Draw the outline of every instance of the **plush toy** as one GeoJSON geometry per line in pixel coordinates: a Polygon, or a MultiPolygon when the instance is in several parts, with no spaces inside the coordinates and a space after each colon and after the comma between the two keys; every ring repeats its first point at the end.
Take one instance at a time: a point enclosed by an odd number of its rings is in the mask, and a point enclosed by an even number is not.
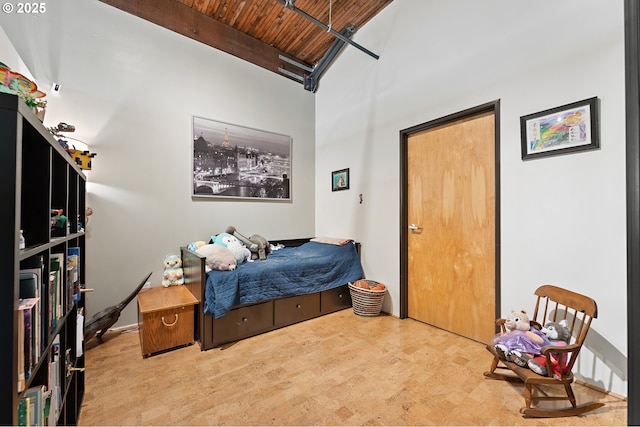
{"type": "Polygon", "coordinates": [[[250,251],[250,250],[243,246],[244,256],[246,262],[251,262],[255,261],[252,259],[252,254],[250,251]]]}
{"type": "Polygon", "coordinates": [[[499,357],[503,360],[512,361],[521,366],[526,366],[527,360],[521,359],[523,354],[532,355],[540,355],[540,347],[551,344],[548,339],[540,330],[532,326],[527,314],[523,311],[512,311],[505,321],[505,327],[507,332],[498,334],[493,338],[492,343],[499,357]]]}
{"type": "Polygon", "coordinates": [[[183,285],[184,283],[183,271],[182,266],[182,262],[180,257],[176,255],[170,255],[165,258],[164,263],[164,271],[163,275],[162,286],[167,287],[174,285],[183,285]]]}
{"type": "Polygon", "coordinates": [[[217,235],[212,237],[210,243],[218,245],[226,248],[230,250],[233,254],[236,260],[236,264],[240,264],[244,261],[245,257],[242,243],[234,236],[228,233],[221,233],[217,235]]]}
{"type": "Polygon", "coordinates": [[[233,253],[229,249],[219,245],[213,244],[206,244],[196,250],[196,254],[205,258],[205,271],[208,272],[214,270],[230,271],[235,269],[237,265],[236,259],[233,253]]]}
{"type": "Polygon", "coordinates": [[[225,233],[231,234],[237,238],[240,241],[245,244],[252,254],[251,258],[254,260],[256,259],[265,260],[268,253],[271,253],[271,246],[267,239],[260,235],[256,234],[253,235],[248,238],[238,232],[234,226],[228,226],[225,233]]]}
{"type": "Polygon", "coordinates": [[[267,254],[271,253],[271,248],[270,244],[268,240],[262,236],[257,234],[253,234],[249,239],[251,241],[257,243],[258,247],[257,254],[252,255],[253,259],[257,258],[261,260],[265,260],[267,254]]]}
{"type": "MultiPolygon", "coordinates": [[[[547,337],[553,346],[562,347],[566,346],[570,343],[571,335],[565,319],[558,322],[549,322],[541,330],[547,337]]],[[[552,372],[555,377],[559,377],[563,374],[566,374],[568,369],[566,365],[567,357],[566,352],[560,355],[551,353],[550,357],[552,372]]],[[[528,360],[528,367],[533,371],[540,375],[547,376],[548,372],[546,365],[546,356],[540,355],[528,360]]]]}
{"type": "Polygon", "coordinates": [[[194,252],[199,248],[205,245],[207,243],[204,241],[197,241],[188,244],[187,249],[193,252],[194,252]]]}

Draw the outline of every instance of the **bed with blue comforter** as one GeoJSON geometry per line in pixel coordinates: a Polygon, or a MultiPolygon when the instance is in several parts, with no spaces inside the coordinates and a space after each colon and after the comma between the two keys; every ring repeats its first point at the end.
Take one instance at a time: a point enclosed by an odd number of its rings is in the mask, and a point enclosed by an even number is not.
{"type": "Polygon", "coordinates": [[[207,273],[205,313],[220,318],[227,314],[233,307],[281,297],[314,293],[334,288],[362,278],[362,270],[359,258],[354,244],[349,243],[342,246],[311,241],[296,247],[285,247],[268,254],[267,259],[241,263],[234,271],[221,271],[215,270],[207,273]]]}
{"type": "Polygon", "coordinates": [[[342,245],[316,242],[309,239],[294,239],[276,242],[285,246],[267,255],[267,259],[242,263],[233,271],[205,271],[203,258],[185,248],[181,249],[186,286],[199,301],[196,317],[196,339],[203,351],[224,344],[351,306],[351,301],[347,284],[364,277],[359,255],[359,244],[349,242],[342,245]]]}

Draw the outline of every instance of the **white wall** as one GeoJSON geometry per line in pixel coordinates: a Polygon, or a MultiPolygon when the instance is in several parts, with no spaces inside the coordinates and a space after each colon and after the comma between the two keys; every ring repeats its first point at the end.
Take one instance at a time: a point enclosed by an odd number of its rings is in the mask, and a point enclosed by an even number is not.
{"type": "MultiPolygon", "coordinates": [[[[97,153],[88,176],[88,205],[95,211],[87,226],[87,286],[96,290],[87,297],[88,316],[123,300],[148,272],[153,272],[152,283],[160,286],[164,258],[192,240],[205,240],[232,225],[247,235],[257,233],[273,239],[313,236],[315,203],[313,191],[315,175],[314,132],[314,97],[299,84],[94,0],[57,0],[47,3],[47,12],[39,16],[1,15],[0,24],[41,86],[48,87],[55,81],[61,85],[59,97],[50,94],[45,126],[55,126],[60,120],[76,125],[77,133],[70,135],[88,143],[90,150],[97,153]],[[191,200],[191,115],[223,121],[292,136],[293,141],[292,180],[292,202],[221,201],[217,199],[191,200]]],[[[135,300],[127,307],[116,327],[137,323],[135,300]]]]}
{"type": "Polygon", "coordinates": [[[500,99],[501,267],[502,312],[533,305],[532,291],[542,283],[553,283],[594,297],[600,308],[578,366],[578,378],[626,396],[627,366],[626,351],[626,261],[624,59],[623,0],[548,0],[533,2],[457,0],[404,0],[391,3],[382,13],[355,34],[355,41],[381,56],[378,62],[353,47],[347,47],[321,80],[316,99],[316,234],[346,236],[362,241],[363,261],[367,276],[390,285],[384,309],[399,315],[399,167],[400,155],[399,131],[458,111],[500,99]],[[519,117],[594,96],[601,99],[601,150],[525,162],[521,161],[519,117]],[[329,184],[330,171],[349,167],[351,174],[350,190],[332,193],[329,184]],[[359,204],[358,194],[362,193],[364,202],[359,204]]]}

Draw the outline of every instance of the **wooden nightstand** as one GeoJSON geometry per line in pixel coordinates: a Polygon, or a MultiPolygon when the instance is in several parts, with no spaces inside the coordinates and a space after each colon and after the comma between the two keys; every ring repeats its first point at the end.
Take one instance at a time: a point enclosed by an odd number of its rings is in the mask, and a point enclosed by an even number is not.
{"type": "Polygon", "coordinates": [[[147,357],[155,353],[181,346],[192,344],[194,340],[194,307],[198,302],[185,286],[172,286],[168,287],[155,287],[142,289],[137,296],[138,304],[138,315],[141,346],[143,357],[147,357]]]}

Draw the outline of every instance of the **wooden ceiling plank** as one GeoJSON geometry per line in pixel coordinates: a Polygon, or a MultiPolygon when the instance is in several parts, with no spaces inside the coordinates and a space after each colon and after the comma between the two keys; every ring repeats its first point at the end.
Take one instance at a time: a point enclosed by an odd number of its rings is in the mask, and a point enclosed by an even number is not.
{"type": "Polygon", "coordinates": [[[241,17],[244,14],[247,1],[243,0],[238,3],[237,7],[233,10],[232,15],[230,18],[229,25],[230,25],[235,28],[237,28],[237,22],[241,17]]]}
{"type": "Polygon", "coordinates": [[[262,27],[268,28],[272,23],[271,14],[273,11],[273,4],[269,1],[260,1],[252,0],[247,8],[243,16],[237,21],[236,28],[245,33],[260,40],[263,40],[258,36],[257,32],[262,27]]]}
{"type": "Polygon", "coordinates": [[[255,37],[270,45],[273,45],[271,34],[278,31],[282,27],[283,19],[286,9],[279,3],[273,0],[273,5],[269,10],[268,14],[260,22],[250,33],[255,37]]]}
{"type": "MultiPolygon", "coordinates": [[[[322,28],[292,11],[288,11],[292,14],[299,18],[302,22],[300,31],[292,32],[287,31],[285,35],[289,39],[280,39],[274,46],[287,46],[286,50],[295,56],[305,61],[315,65],[334,41],[335,37],[322,28]]],[[[296,7],[313,17],[327,25],[329,24],[329,1],[324,2],[302,2],[296,3],[296,7]],[[306,6],[310,10],[305,10],[306,6]]],[[[336,14],[340,12],[334,3],[332,10],[332,28],[338,32],[342,30],[342,27],[335,27],[335,20],[336,14]]]]}
{"type": "Polygon", "coordinates": [[[207,6],[208,0],[193,0],[193,3],[192,8],[196,10],[201,13],[205,13],[206,8],[207,6]]]}
{"type": "Polygon", "coordinates": [[[217,13],[214,17],[222,22],[227,25],[230,25],[230,21],[229,16],[231,15],[231,11],[233,8],[230,1],[226,0],[221,3],[221,7],[218,9],[217,13]]]}
{"type": "Polygon", "coordinates": [[[279,55],[292,57],[284,52],[267,45],[262,42],[193,9],[176,0],[99,0],[104,3],[190,38],[254,64],[268,70],[279,74],[278,67],[283,66],[283,61],[279,60],[279,55]]]}
{"type": "Polygon", "coordinates": [[[210,0],[208,5],[206,9],[202,11],[204,14],[213,18],[215,15],[222,2],[222,0],[210,0]]]}

